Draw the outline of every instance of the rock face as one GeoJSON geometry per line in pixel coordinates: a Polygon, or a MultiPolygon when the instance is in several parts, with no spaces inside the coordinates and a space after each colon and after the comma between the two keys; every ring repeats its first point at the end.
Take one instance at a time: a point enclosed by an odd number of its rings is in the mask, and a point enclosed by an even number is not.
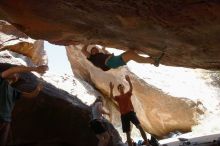
{"type": "Polygon", "coordinates": [[[135,75],[131,73],[128,69],[124,67],[116,70],[112,70],[104,72],[97,68],[92,65],[82,54],[79,48],[75,46],[67,47],[67,52],[70,63],[71,63],[74,74],[79,76],[92,84],[106,96],[107,103],[109,103],[110,110],[112,113],[112,122],[116,125],[120,124],[119,112],[116,110],[117,106],[115,102],[109,99],[109,82],[112,81],[115,86],[114,91],[115,96],[118,94],[117,87],[118,83],[123,83],[127,89],[128,85],[124,79],[124,75],[128,74],[131,78],[134,88],[133,92],[132,101],[134,105],[135,110],[145,130],[160,137],[164,136],[170,132],[178,130],[186,132],[191,130],[191,127],[196,124],[198,115],[202,114],[202,113],[194,102],[188,99],[182,98],[178,98],[167,95],[158,89],[155,88],[140,79],[135,75]]]}
{"type": "Polygon", "coordinates": [[[166,54],[162,61],[162,64],[174,66],[181,66],[195,68],[216,69],[220,69],[220,47],[219,43],[220,39],[219,35],[220,31],[220,1],[216,0],[188,0],[184,1],[174,0],[163,0],[159,1],[151,0],[127,1],[117,0],[86,0],[82,1],[60,0],[27,0],[0,0],[0,18],[5,19],[26,34],[36,39],[44,39],[56,44],[64,45],[68,45],[76,43],[84,43],[89,42],[121,49],[127,48],[139,50],[150,55],[156,55],[165,47],[167,47],[165,51],[166,54]]]}
{"type": "MultiPolygon", "coordinates": [[[[91,118],[90,111],[91,109],[80,101],[77,97],[71,95],[64,91],[60,90],[48,83],[44,82],[44,88],[36,98],[27,100],[28,99],[20,99],[17,103],[13,112],[13,118],[11,132],[9,139],[9,144],[15,146],[61,146],[97,146],[97,140],[94,134],[91,130],[89,126],[90,116],[91,118]]],[[[18,82],[15,86],[19,89],[23,91],[29,91],[35,88],[37,84],[38,80],[36,76],[30,73],[22,74],[22,80],[18,82]]],[[[109,127],[112,138],[108,146],[116,146],[116,143],[120,142],[121,140],[120,136],[110,123],[106,122],[107,126],[109,127]]],[[[4,58],[0,58],[0,71],[2,71],[10,66],[9,64],[6,64],[4,58]]],[[[11,58],[10,60],[14,63],[16,62],[11,58]]]]}
{"type": "Polygon", "coordinates": [[[47,57],[44,50],[44,42],[39,40],[37,41],[30,38],[25,34],[20,31],[10,24],[4,21],[0,21],[0,51],[7,50],[9,50],[23,55],[30,58],[31,59],[31,63],[38,65],[47,64],[47,57]]]}

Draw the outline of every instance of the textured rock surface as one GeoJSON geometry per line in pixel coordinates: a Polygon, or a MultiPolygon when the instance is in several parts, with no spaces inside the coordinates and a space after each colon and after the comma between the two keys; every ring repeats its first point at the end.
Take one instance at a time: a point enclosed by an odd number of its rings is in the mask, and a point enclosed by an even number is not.
{"type": "MultiPolygon", "coordinates": [[[[40,92],[39,96],[35,98],[30,100],[22,99],[18,101],[15,107],[13,114],[13,119],[9,143],[14,146],[62,146],[97,146],[97,141],[94,134],[91,130],[88,124],[90,117],[90,108],[81,102],[77,97],[73,96],[62,90],[58,89],[50,84],[44,82],[44,89],[40,92]]],[[[22,75],[22,80],[18,82],[15,86],[19,89],[25,91],[29,91],[36,87],[37,81],[37,77],[32,74],[28,73],[22,75]]],[[[112,140],[108,146],[116,146],[116,142],[122,141],[117,132],[113,127],[113,126],[108,123],[106,124],[110,127],[110,131],[112,134],[112,140]]],[[[9,64],[5,64],[9,58],[0,58],[0,72],[10,66],[9,64]]],[[[9,59],[15,64],[17,64],[16,61],[11,58],[9,59]]]]}
{"type": "MultiPolygon", "coordinates": [[[[124,74],[129,74],[131,78],[134,88],[132,101],[134,105],[135,110],[140,120],[143,125],[145,130],[158,136],[163,136],[169,133],[169,132],[178,130],[183,131],[190,131],[192,126],[196,123],[198,115],[202,113],[195,103],[189,99],[183,98],[178,98],[167,95],[158,89],[155,88],[143,81],[133,74],[125,67],[117,70],[111,70],[107,72],[104,72],[99,69],[95,67],[81,54],[80,49],[73,46],[67,47],[67,51],[68,57],[71,63],[74,74],[79,76],[92,84],[105,95],[108,102],[112,104],[112,101],[108,99],[109,91],[109,82],[112,81],[115,85],[115,89],[114,93],[118,94],[116,87],[119,83],[124,83],[128,88],[128,86],[124,79],[124,74]]],[[[112,113],[112,122],[116,125],[120,124],[119,114],[111,104],[110,106],[110,110],[113,109],[112,113]]]]}
{"type": "Polygon", "coordinates": [[[20,31],[10,24],[4,21],[0,21],[0,51],[7,50],[8,50],[21,54],[30,58],[32,62],[30,63],[34,63],[36,65],[41,65],[46,63],[47,65],[47,57],[45,54],[44,49],[44,45],[43,41],[37,41],[30,38],[25,34],[20,31]]]}
{"type": "Polygon", "coordinates": [[[126,1],[120,0],[86,0],[82,1],[74,0],[37,0],[0,0],[0,17],[7,20],[19,29],[35,39],[44,39],[56,44],[68,45],[69,44],[90,42],[118,48],[128,48],[140,50],[151,55],[157,55],[164,46],[167,46],[166,54],[162,61],[165,65],[212,69],[220,68],[220,47],[219,43],[220,39],[219,35],[220,31],[220,0],[187,0],[183,1],[175,0],[163,0],[159,1],[151,0],[142,0],[136,1],[130,0],[126,1]]]}

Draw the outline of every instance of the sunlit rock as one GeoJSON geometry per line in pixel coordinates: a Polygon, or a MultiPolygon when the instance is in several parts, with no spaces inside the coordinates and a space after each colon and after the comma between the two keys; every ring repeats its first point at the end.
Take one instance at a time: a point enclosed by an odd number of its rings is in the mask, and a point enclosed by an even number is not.
{"type": "Polygon", "coordinates": [[[42,41],[37,41],[32,39],[25,34],[20,31],[10,24],[4,21],[0,21],[0,51],[7,50],[9,50],[23,55],[30,58],[32,63],[36,65],[48,64],[47,63],[47,57],[44,50],[44,42],[42,41]]]}
{"type": "Polygon", "coordinates": [[[123,83],[127,89],[128,85],[123,77],[128,74],[131,78],[134,88],[132,100],[136,112],[145,130],[151,133],[161,137],[173,131],[179,130],[184,132],[191,131],[191,127],[197,123],[197,119],[200,114],[203,114],[203,110],[196,105],[198,104],[187,98],[173,97],[166,94],[160,90],[148,84],[143,80],[139,78],[128,70],[128,68],[124,67],[116,70],[112,70],[104,72],[98,68],[94,67],[83,55],[80,50],[80,46],[71,46],[67,48],[67,52],[70,63],[71,63],[74,74],[84,79],[92,84],[106,96],[107,103],[111,103],[111,105],[109,106],[112,113],[112,122],[116,124],[113,125],[119,125],[120,123],[119,113],[118,112],[116,103],[109,98],[109,82],[112,81],[115,85],[115,89],[114,91],[115,95],[119,93],[118,92],[116,87],[119,83],[123,83]]]}

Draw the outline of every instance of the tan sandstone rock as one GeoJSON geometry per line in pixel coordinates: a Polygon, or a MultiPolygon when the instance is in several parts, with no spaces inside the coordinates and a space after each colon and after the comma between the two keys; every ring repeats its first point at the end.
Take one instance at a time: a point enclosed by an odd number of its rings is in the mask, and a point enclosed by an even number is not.
{"type": "Polygon", "coordinates": [[[174,97],[167,95],[158,89],[153,87],[142,80],[132,73],[125,67],[115,70],[104,72],[98,68],[94,67],[83,55],[80,50],[80,46],[70,46],[66,48],[69,60],[72,66],[72,69],[75,75],[77,75],[92,84],[105,95],[106,100],[109,105],[112,115],[112,122],[116,125],[120,124],[119,113],[117,109],[117,104],[113,101],[109,99],[109,82],[111,81],[115,84],[114,93],[116,95],[118,94],[117,87],[116,87],[119,83],[123,83],[128,89],[128,85],[124,79],[124,75],[128,74],[131,78],[131,80],[134,86],[133,94],[132,98],[132,102],[139,118],[143,126],[146,131],[161,137],[169,133],[169,132],[178,130],[186,132],[191,130],[191,126],[196,125],[198,115],[202,114],[200,110],[198,109],[196,104],[192,101],[188,99],[184,98],[180,98],[174,97]]]}
{"type": "Polygon", "coordinates": [[[44,42],[39,40],[34,40],[29,37],[25,34],[20,31],[10,24],[4,21],[0,21],[0,51],[7,50],[15,52],[23,55],[30,58],[35,65],[38,65],[47,64],[47,57],[44,50],[44,42]]]}
{"type": "Polygon", "coordinates": [[[137,0],[139,1],[129,0],[124,1],[120,0],[85,0],[81,1],[71,0],[1,0],[0,2],[0,18],[5,19],[23,32],[35,39],[40,39],[47,40],[52,43],[63,45],[70,45],[70,44],[91,42],[93,43],[121,49],[127,48],[139,50],[147,54],[154,56],[158,54],[166,46],[166,54],[162,60],[162,64],[173,66],[179,66],[195,68],[216,69],[220,69],[220,36],[220,0],[137,0]]]}

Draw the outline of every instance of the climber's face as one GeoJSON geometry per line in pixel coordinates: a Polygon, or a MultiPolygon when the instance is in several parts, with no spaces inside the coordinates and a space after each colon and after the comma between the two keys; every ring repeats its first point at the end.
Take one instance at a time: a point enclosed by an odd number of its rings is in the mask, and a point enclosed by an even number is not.
{"type": "Polygon", "coordinates": [[[123,84],[119,84],[117,88],[119,89],[117,90],[121,93],[124,93],[124,85],[123,84]]]}
{"type": "Polygon", "coordinates": [[[99,53],[99,51],[97,47],[93,47],[91,50],[91,55],[95,55],[95,54],[99,53]]]}

